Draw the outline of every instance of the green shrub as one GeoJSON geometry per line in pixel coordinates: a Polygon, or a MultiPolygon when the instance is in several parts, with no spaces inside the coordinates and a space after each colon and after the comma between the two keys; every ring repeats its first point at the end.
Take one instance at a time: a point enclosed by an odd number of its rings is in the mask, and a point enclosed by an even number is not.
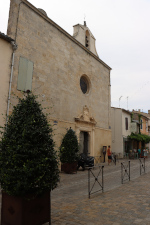
{"type": "Polygon", "coordinates": [[[132,140],[141,141],[145,143],[149,143],[150,141],[150,136],[143,134],[139,134],[141,133],[137,134],[131,133],[132,134],[127,137],[130,138],[132,140]]]}
{"type": "Polygon", "coordinates": [[[60,160],[62,163],[69,162],[69,163],[77,161],[79,157],[79,147],[77,137],[75,133],[75,131],[74,131],[70,128],[67,132],[62,141],[62,143],[60,147],[60,160]]]}
{"type": "Polygon", "coordinates": [[[36,97],[32,94],[28,94],[22,99],[19,98],[19,103],[13,109],[13,113],[9,117],[7,126],[5,125],[0,143],[0,181],[2,189],[7,193],[11,195],[20,196],[24,196],[30,194],[40,195],[46,191],[54,189],[56,187],[59,180],[59,174],[57,157],[56,153],[54,149],[54,143],[52,137],[52,127],[48,124],[46,116],[43,114],[41,106],[36,100],[36,97]]]}

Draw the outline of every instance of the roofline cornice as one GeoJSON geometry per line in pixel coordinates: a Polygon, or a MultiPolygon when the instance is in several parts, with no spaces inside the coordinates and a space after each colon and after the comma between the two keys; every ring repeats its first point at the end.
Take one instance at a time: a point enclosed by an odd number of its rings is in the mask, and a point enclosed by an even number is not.
{"type": "Polygon", "coordinates": [[[3,33],[0,32],[0,38],[4,39],[5,40],[10,43],[13,41],[15,40],[13,39],[12,38],[8,36],[3,33]]]}
{"type": "Polygon", "coordinates": [[[134,111],[131,112],[134,114],[140,115],[148,120],[150,120],[150,118],[142,114],[142,112],[134,111]]]}

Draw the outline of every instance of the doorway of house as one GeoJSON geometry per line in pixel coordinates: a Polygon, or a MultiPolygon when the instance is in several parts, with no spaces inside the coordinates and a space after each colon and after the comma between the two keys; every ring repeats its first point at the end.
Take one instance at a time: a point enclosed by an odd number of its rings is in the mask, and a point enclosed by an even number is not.
{"type": "Polygon", "coordinates": [[[82,131],[80,133],[80,153],[83,153],[87,156],[89,152],[89,136],[88,132],[82,131]]]}

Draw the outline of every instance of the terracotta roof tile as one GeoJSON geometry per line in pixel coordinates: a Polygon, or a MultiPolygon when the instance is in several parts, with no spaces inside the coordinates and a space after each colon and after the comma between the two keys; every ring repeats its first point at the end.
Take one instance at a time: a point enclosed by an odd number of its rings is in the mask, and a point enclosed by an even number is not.
{"type": "Polygon", "coordinates": [[[14,39],[12,39],[12,38],[8,36],[3,33],[0,32],[0,38],[1,38],[9,42],[14,41],[14,39]]]}

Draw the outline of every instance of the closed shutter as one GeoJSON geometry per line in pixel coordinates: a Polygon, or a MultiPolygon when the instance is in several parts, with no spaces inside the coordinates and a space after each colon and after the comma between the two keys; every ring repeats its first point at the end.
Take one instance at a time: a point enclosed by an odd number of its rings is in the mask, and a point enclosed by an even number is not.
{"type": "Polygon", "coordinates": [[[127,131],[128,129],[128,118],[125,118],[125,125],[127,131]]]}
{"type": "Polygon", "coordinates": [[[20,90],[25,91],[30,90],[31,92],[32,88],[32,84],[33,68],[33,62],[32,62],[25,58],[21,57],[20,58],[19,65],[18,80],[17,89],[20,90]]]}
{"type": "Polygon", "coordinates": [[[141,118],[141,129],[143,129],[143,122],[141,118]]]}

